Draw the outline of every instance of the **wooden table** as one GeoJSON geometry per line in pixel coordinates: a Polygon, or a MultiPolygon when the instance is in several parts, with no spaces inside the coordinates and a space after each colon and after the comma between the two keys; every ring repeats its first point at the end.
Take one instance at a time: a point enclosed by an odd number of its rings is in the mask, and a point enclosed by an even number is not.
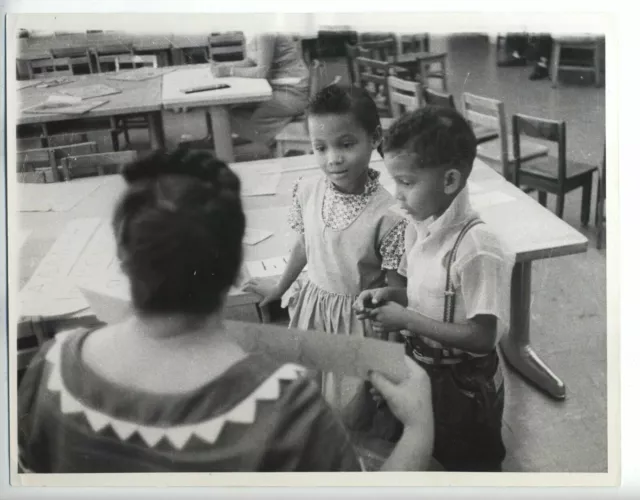
{"type": "Polygon", "coordinates": [[[213,141],[216,154],[219,158],[227,162],[234,162],[234,156],[229,111],[230,106],[238,104],[256,103],[269,100],[272,94],[271,87],[265,79],[241,78],[228,78],[214,79],[207,64],[190,66],[164,75],[162,89],[162,104],[164,108],[206,108],[211,117],[213,129],[213,141]],[[216,83],[214,82],[226,83],[231,88],[187,94],[181,91],[185,88],[216,83]]]}
{"type": "Polygon", "coordinates": [[[163,127],[161,98],[162,92],[162,76],[142,81],[125,81],[108,79],[108,73],[69,77],[73,81],[56,87],[45,88],[29,87],[17,91],[18,110],[17,115],[17,125],[38,124],[42,127],[42,135],[49,136],[48,124],[59,122],[70,122],[76,120],[89,120],[95,118],[109,118],[114,121],[117,116],[137,114],[145,114],[149,121],[149,135],[152,149],[165,148],[165,140],[163,127]],[[100,83],[104,84],[122,91],[121,93],[100,97],[92,98],[96,100],[108,100],[107,103],[81,115],[47,114],[25,113],[20,110],[47,100],[49,96],[59,93],[60,91],[100,83]]]}
{"type": "MultiPolygon", "coordinates": [[[[587,240],[583,235],[510,183],[481,161],[477,160],[470,179],[478,193],[472,192],[471,199],[484,220],[516,256],[511,295],[511,331],[500,342],[506,360],[523,376],[554,397],[561,399],[565,396],[565,386],[538,357],[530,344],[531,266],[533,261],[584,252],[587,247],[587,240]],[[488,196],[495,200],[503,198],[494,204],[487,203],[488,196]]],[[[244,247],[246,260],[263,259],[287,254],[295,235],[287,226],[286,214],[291,200],[291,189],[296,179],[302,175],[321,175],[319,170],[294,170],[315,165],[313,155],[234,164],[233,168],[243,179],[276,169],[283,168],[276,196],[246,197],[243,201],[249,227],[273,231],[276,235],[257,245],[244,247]]],[[[69,212],[57,213],[19,213],[20,228],[31,230],[31,236],[23,248],[20,261],[21,281],[24,284],[66,223],[81,217],[110,218],[114,202],[124,187],[124,182],[117,176],[111,176],[89,197],[69,212]]],[[[394,187],[380,160],[372,161],[373,167],[382,171],[382,185],[394,187]]],[[[249,304],[258,300],[252,294],[240,295],[235,298],[249,304]]]]}

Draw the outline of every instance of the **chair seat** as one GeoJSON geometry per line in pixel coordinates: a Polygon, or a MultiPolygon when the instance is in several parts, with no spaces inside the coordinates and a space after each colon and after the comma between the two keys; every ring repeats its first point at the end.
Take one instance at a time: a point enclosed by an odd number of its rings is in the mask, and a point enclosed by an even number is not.
{"type": "MultiPolygon", "coordinates": [[[[520,144],[521,156],[521,160],[525,161],[548,155],[548,148],[541,144],[521,139],[520,144]]],[[[478,145],[477,150],[478,157],[498,162],[501,161],[500,141],[490,141],[478,145]]],[[[512,142],[512,136],[507,136],[508,148],[508,160],[510,164],[515,161],[512,142]]]]}
{"type": "Polygon", "coordinates": [[[477,125],[473,125],[472,128],[477,140],[478,144],[492,140],[498,138],[499,135],[498,130],[488,127],[477,125]]]}
{"type": "MultiPolygon", "coordinates": [[[[558,169],[556,159],[548,156],[547,161],[538,161],[522,164],[520,171],[521,175],[526,174],[553,180],[558,178],[558,169]]],[[[592,173],[593,171],[597,170],[597,166],[584,164],[577,162],[567,162],[566,175],[567,180],[579,177],[583,175],[592,173]]]]}

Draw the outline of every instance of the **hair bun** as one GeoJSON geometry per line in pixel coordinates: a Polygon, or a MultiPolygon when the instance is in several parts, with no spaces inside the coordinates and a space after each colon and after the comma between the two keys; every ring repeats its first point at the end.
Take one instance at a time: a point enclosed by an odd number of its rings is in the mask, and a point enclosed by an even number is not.
{"type": "Polygon", "coordinates": [[[125,165],[122,171],[122,175],[128,183],[154,179],[167,175],[182,175],[194,177],[218,187],[222,184],[226,187],[231,183],[234,176],[226,164],[207,151],[193,151],[188,149],[180,148],[172,152],[158,151],[135,162],[125,165]]]}

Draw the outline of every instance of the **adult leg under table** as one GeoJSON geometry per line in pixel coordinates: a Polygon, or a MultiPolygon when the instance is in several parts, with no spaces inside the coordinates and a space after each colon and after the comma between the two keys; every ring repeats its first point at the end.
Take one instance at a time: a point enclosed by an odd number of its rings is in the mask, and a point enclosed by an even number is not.
{"type": "Polygon", "coordinates": [[[513,271],[511,297],[511,315],[510,322],[511,326],[509,334],[502,339],[501,344],[502,351],[509,364],[525,378],[556,399],[564,399],[566,392],[565,385],[545,364],[537,355],[530,344],[530,316],[531,294],[531,261],[516,263],[513,271]]]}

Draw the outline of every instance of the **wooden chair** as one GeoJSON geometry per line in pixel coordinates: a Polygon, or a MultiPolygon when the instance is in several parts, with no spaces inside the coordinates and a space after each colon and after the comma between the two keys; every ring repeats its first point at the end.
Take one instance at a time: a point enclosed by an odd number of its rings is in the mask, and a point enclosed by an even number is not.
{"type": "Polygon", "coordinates": [[[396,40],[392,37],[384,39],[358,42],[360,49],[367,51],[367,57],[380,61],[388,62],[397,54],[397,45],[396,40]]]}
{"type": "Polygon", "coordinates": [[[420,33],[418,34],[403,34],[399,36],[399,48],[401,54],[408,53],[414,53],[429,52],[429,35],[426,33],[420,33]]]}
{"type": "Polygon", "coordinates": [[[569,37],[554,37],[553,42],[553,50],[551,60],[551,72],[552,87],[556,87],[558,83],[558,76],[560,71],[570,71],[589,72],[594,74],[596,87],[600,87],[602,82],[604,55],[604,38],[588,36],[587,37],[567,36],[569,37]],[[562,52],[564,49],[585,50],[592,52],[592,61],[591,65],[578,65],[569,61],[566,62],[562,61],[562,52]]]}
{"type": "Polygon", "coordinates": [[[447,73],[447,53],[424,53],[415,55],[417,56],[418,69],[420,81],[425,87],[429,87],[429,80],[434,79],[440,80],[443,93],[448,91],[447,73]],[[439,69],[433,70],[432,65],[439,65],[439,69]]]}
{"type": "Polygon", "coordinates": [[[238,31],[226,33],[211,33],[208,39],[208,58],[213,61],[220,62],[243,60],[245,52],[245,38],[243,32],[238,31]]]}
{"type": "MultiPolygon", "coordinates": [[[[276,144],[276,157],[284,157],[288,151],[292,150],[301,151],[310,154],[313,152],[311,142],[307,131],[306,116],[302,115],[288,124],[279,132],[275,138],[276,144]]],[[[312,97],[319,90],[322,70],[322,64],[317,60],[313,60],[309,68],[310,78],[310,96],[312,97]]],[[[331,83],[337,83],[340,79],[339,75],[331,83]]]]}
{"type": "Polygon", "coordinates": [[[119,44],[98,46],[93,49],[93,52],[98,72],[110,71],[115,69],[115,61],[116,57],[126,55],[134,55],[133,47],[131,43],[119,44]]]}
{"type": "Polygon", "coordinates": [[[78,48],[70,47],[68,48],[57,48],[50,51],[54,59],[61,58],[68,58],[71,66],[86,66],[91,74],[93,71],[93,66],[91,62],[91,56],[88,48],[78,48]]]}
{"type": "Polygon", "coordinates": [[[37,78],[48,78],[62,76],[71,76],[75,74],[69,58],[56,58],[52,57],[49,59],[35,60],[28,62],[28,73],[30,79],[37,78]]]}
{"type": "Polygon", "coordinates": [[[423,98],[422,89],[420,83],[407,81],[391,76],[388,78],[389,100],[393,118],[397,118],[403,115],[404,113],[413,111],[423,106],[423,98]]]}
{"type": "MultiPolygon", "coordinates": [[[[468,93],[463,93],[462,97],[463,105],[463,114],[472,127],[478,140],[477,157],[500,164],[502,175],[512,183],[514,179],[513,168],[515,158],[511,140],[508,133],[504,103],[497,100],[478,96],[468,93]],[[492,139],[497,135],[497,139],[492,139]]],[[[548,150],[546,146],[529,141],[520,140],[520,160],[524,161],[548,155],[548,150]]]]}
{"type": "Polygon", "coordinates": [[[158,68],[158,59],[156,55],[147,55],[125,54],[115,56],[114,64],[115,62],[115,71],[118,72],[123,69],[135,69],[141,67],[145,67],[158,68]]]}
{"type": "Polygon", "coordinates": [[[596,249],[602,249],[605,241],[606,241],[606,147],[605,147],[602,164],[598,177],[597,193],[596,198],[596,211],[595,215],[596,237],[596,249]]]}
{"type": "Polygon", "coordinates": [[[60,175],[58,169],[58,160],[64,162],[67,157],[71,155],[81,155],[95,153],[97,152],[97,145],[94,141],[81,143],[19,151],[17,154],[17,171],[19,175],[28,172],[43,173],[45,177],[45,182],[55,182],[60,180],[60,175]]]}
{"type": "MultiPolygon", "coordinates": [[[[450,108],[455,109],[455,103],[453,95],[448,93],[439,92],[429,88],[423,88],[423,99],[426,104],[437,106],[446,107],[450,108]]],[[[497,137],[497,132],[496,134],[493,138],[497,137]]]]}
{"type": "Polygon", "coordinates": [[[135,161],[138,154],[136,151],[122,151],[116,152],[90,154],[69,156],[63,159],[62,164],[63,175],[65,180],[68,181],[75,177],[98,174],[99,175],[114,174],[119,173],[122,165],[135,161]]]}
{"type": "Polygon", "coordinates": [[[355,85],[367,90],[375,101],[381,117],[392,117],[391,110],[389,106],[389,92],[387,80],[389,76],[394,76],[398,73],[397,69],[402,74],[402,69],[388,62],[379,61],[358,56],[355,60],[355,85]]]}
{"type": "Polygon", "coordinates": [[[568,163],[566,156],[566,123],[562,121],[549,120],[519,114],[515,114],[512,119],[515,174],[515,186],[525,186],[538,191],[538,198],[540,203],[546,206],[547,192],[557,195],[556,208],[556,215],[562,219],[563,214],[565,194],[577,188],[582,188],[581,222],[583,226],[588,226],[590,215],[591,193],[594,172],[598,167],[574,163],[568,163]],[[530,158],[524,158],[522,154],[521,134],[527,136],[557,143],[558,152],[557,161],[551,161],[550,157],[529,163],[530,158]]]}

